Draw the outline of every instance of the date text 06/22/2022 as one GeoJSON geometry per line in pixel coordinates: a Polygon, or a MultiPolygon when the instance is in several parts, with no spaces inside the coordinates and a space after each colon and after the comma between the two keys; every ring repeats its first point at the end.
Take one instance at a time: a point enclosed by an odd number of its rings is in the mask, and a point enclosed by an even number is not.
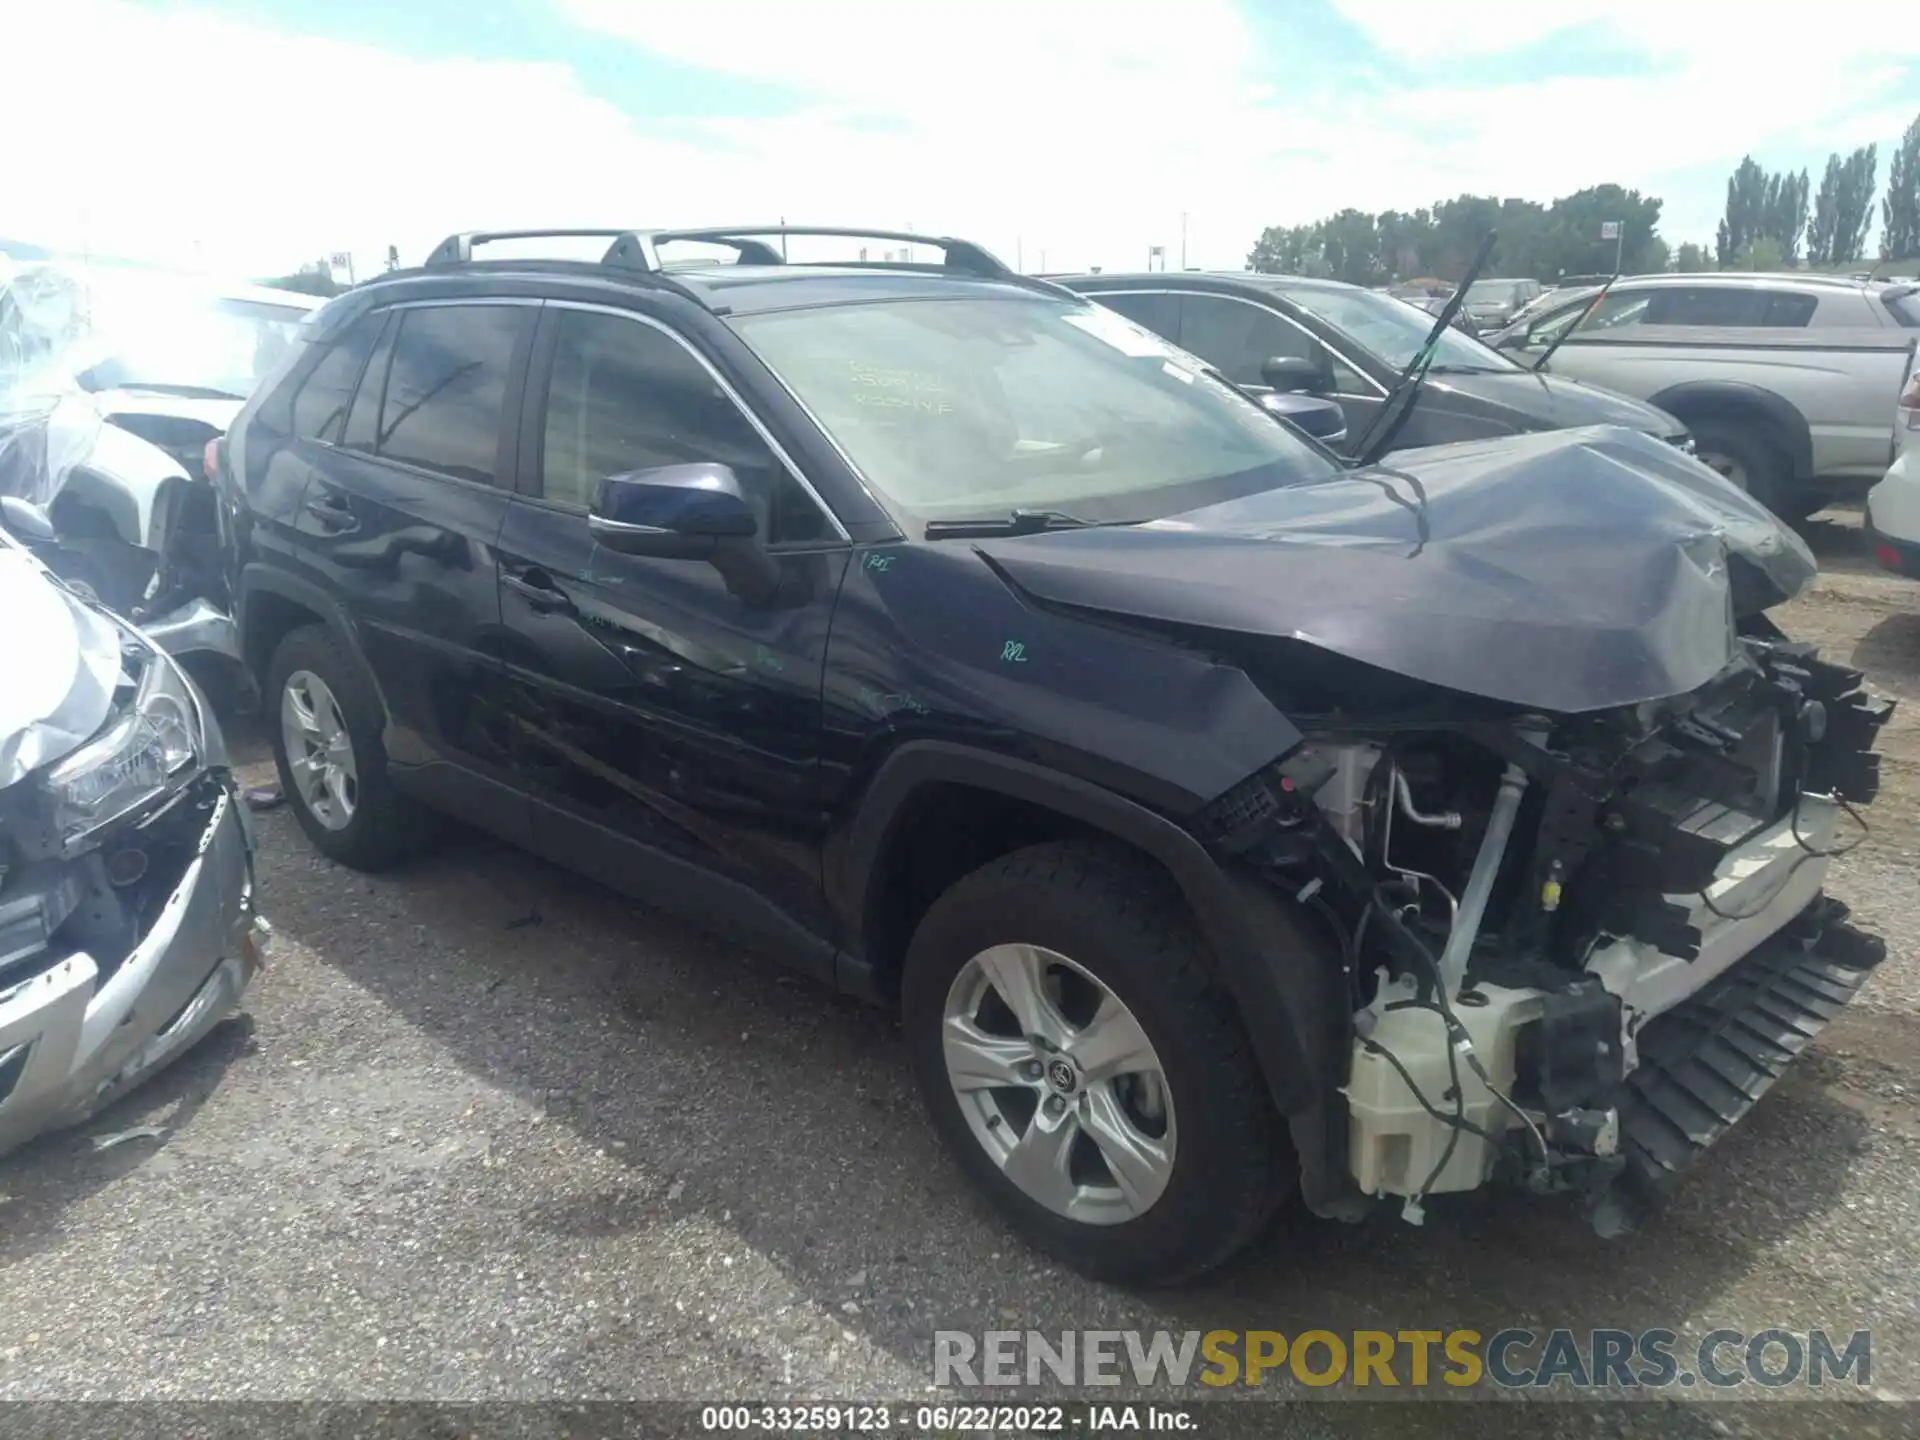
{"type": "Polygon", "coordinates": [[[1166,1433],[1193,1432],[1200,1424],[1191,1410],[1174,1405],[1132,1404],[983,1404],[962,1402],[890,1406],[849,1404],[779,1405],[722,1404],[703,1407],[699,1418],[703,1431],[796,1434],[877,1434],[898,1431],[914,1434],[990,1433],[994,1434],[1117,1433],[1136,1430],[1166,1433]]]}
{"type": "Polygon", "coordinates": [[[1166,1388],[1200,1394],[1223,1387],[1295,1384],[1379,1389],[1427,1386],[1599,1390],[1872,1385],[1872,1338],[1869,1330],[1714,1329],[1689,1342],[1673,1329],[1501,1329],[1490,1334],[1468,1329],[1248,1331],[937,1331],[934,1336],[932,1381],[937,1388],[1030,1386],[1166,1388]]]}

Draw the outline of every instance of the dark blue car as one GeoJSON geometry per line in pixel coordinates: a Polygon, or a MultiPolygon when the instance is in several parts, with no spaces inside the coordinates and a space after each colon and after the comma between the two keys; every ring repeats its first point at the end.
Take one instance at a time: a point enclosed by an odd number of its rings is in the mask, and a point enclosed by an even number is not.
{"type": "Polygon", "coordinates": [[[228,579],[294,815],[321,853],[358,868],[401,862],[447,813],[781,957],[823,982],[896,1008],[932,1118],[968,1175],[1035,1244],[1101,1277],[1177,1281],[1227,1261],[1288,1201],[1342,1220],[1499,1181],[1580,1195],[1610,1233],[1741,1116],[1859,983],[1881,953],[1819,886],[1875,776],[1872,743],[1889,707],[1765,618],[1813,574],[1806,548],[1749,499],[1662,439],[1611,426],[1448,445],[1360,467],[1301,435],[1199,360],[1117,314],[954,239],[861,235],[934,252],[930,262],[789,264],[781,231],[598,232],[598,261],[484,260],[485,236],[452,236],[421,270],[386,275],[327,304],[215,453],[228,579]],[[723,259],[665,263],[666,250],[705,246],[723,259]]]}

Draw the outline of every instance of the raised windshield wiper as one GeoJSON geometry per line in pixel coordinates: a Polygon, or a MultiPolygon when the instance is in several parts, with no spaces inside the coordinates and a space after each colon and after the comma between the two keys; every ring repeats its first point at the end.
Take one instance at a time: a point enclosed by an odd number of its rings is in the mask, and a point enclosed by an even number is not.
{"type": "Polygon", "coordinates": [[[1024,535],[1059,529],[1083,528],[1096,523],[1053,510],[1015,509],[1005,516],[931,521],[925,527],[924,538],[929,541],[953,538],[989,538],[1024,535]]]}
{"type": "Polygon", "coordinates": [[[1489,259],[1498,233],[1490,230],[1486,235],[1458,287],[1441,308],[1427,337],[1377,411],[1373,421],[1353,449],[1357,464],[1364,466],[1373,464],[1390,449],[1417,400],[1422,380],[1431,368],[1439,343],[1463,306],[1467,291],[1489,259]]]}
{"type": "Polygon", "coordinates": [[[1581,311],[1579,315],[1565,326],[1530,367],[1535,374],[1539,373],[1568,336],[1591,316],[1620,276],[1616,273],[1608,279],[1581,311]]]}

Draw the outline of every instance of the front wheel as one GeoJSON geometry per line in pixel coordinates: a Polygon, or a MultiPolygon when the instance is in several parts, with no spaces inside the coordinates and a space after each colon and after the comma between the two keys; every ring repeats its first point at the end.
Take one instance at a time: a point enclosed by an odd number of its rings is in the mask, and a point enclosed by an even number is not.
{"type": "Polygon", "coordinates": [[[909,947],[902,987],[902,1019],[916,1077],[935,1125],[969,1177],[1032,1244],[1098,1279],[1151,1284],[1183,1282],[1224,1264],[1255,1236],[1296,1182],[1292,1156],[1232,1003],[1212,973],[1204,944],[1159,871],[1128,856],[1078,844],[1049,844],[1013,852],[964,877],[931,907],[909,947]]]}

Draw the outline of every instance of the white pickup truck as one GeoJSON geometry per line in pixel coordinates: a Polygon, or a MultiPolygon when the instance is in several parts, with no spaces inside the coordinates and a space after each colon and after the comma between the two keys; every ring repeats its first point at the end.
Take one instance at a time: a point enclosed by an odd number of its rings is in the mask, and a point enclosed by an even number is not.
{"type": "Polygon", "coordinates": [[[1525,365],[1530,354],[1548,356],[1546,370],[1644,399],[1686,423],[1701,458],[1783,516],[1798,518],[1884,474],[1892,456],[1894,403],[1907,379],[1920,331],[1920,287],[1805,274],[1724,273],[1653,275],[1620,279],[1602,297],[1597,286],[1567,292],[1563,302],[1543,305],[1488,341],[1525,365]]]}

